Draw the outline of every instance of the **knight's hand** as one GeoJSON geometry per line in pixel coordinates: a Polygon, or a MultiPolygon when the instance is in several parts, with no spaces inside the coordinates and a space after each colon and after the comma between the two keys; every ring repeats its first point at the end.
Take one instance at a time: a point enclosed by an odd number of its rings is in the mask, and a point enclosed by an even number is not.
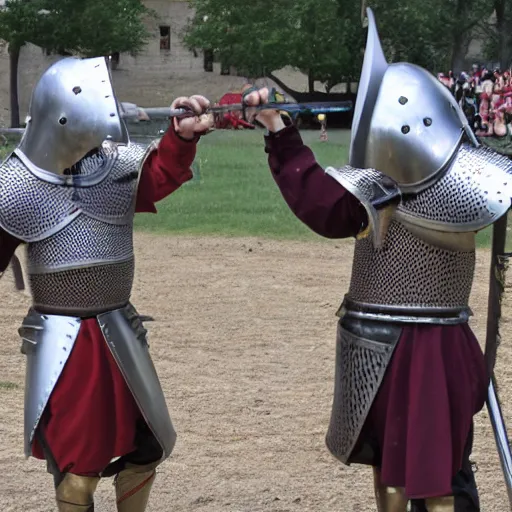
{"type": "Polygon", "coordinates": [[[249,107],[256,107],[260,105],[276,101],[272,98],[270,98],[271,94],[268,88],[266,87],[259,89],[247,84],[243,89],[243,102],[247,107],[245,111],[245,117],[247,121],[252,122],[256,120],[271,132],[277,132],[286,127],[279,111],[268,109],[258,111],[254,108],[249,107]]]}
{"type": "Polygon", "coordinates": [[[203,96],[195,95],[190,97],[180,97],[174,100],[171,105],[171,109],[184,108],[191,111],[192,115],[190,117],[178,118],[173,118],[173,123],[174,129],[183,139],[193,140],[196,136],[205,134],[211,131],[213,126],[214,120],[213,115],[206,112],[210,105],[209,100],[203,96]]]}

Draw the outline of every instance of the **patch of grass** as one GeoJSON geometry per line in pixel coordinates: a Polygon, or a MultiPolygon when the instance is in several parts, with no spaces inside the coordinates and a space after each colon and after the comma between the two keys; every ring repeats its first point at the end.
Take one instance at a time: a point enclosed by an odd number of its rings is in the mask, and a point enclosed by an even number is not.
{"type": "Polygon", "coordinates": [[[483,248],[487,248],[491,247],[492,243],[492,227],[489,227],[477,233],[476,239],[477,247],[483,248]]]}
{"type": "Polygon", "coordinates": [[[16,383],[4,381],[0,381],[0,390],[14,390],[19,389],[19,387],[16,383]]]}
{"type": "MultiPolygon", "coordinates": [[[[269,238],[302,239],[320,239],[294,216],[284,201],[271,175],[264,150],[263,130],[249,131],[221,131],[210,134],[201,141],[196,158],[196,164],[199,168],[200,180],[192,181],[158,204],[158,215],[137,215],[136,228],[148,231],[178,234],[207,234],[231,236],[261,236],[269,238]]],[[[347,131],[333,131],[329,132],[330,141],[326,143],[319,142],[319,131],[306,131],[302,133],[304,140],[312,149],[322,165],[342,165],[347,161],[349,135],[347,131]]]]}
{"type": "MultiPolygon", "coordinates": [[[[13,151],[14,147],[14,146],[7,144],[9,145],[0,145],[0,162],[2,161],[13,151]]],[[[1,143],[1,139],[0,141],[1,143]]]]}

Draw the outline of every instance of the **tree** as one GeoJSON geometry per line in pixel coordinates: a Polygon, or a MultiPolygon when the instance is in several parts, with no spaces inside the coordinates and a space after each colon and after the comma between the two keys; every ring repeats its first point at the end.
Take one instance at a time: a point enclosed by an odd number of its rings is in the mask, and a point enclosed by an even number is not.
{"type": "Polygon", "coordinates": [[[297,21],[300,30],[293,30],[289,34],[290,51],[295,50],[295,66],[308,75],[309,91],[313,93],[315,81],[324,82],[327,92],[335,85],[342,82],[349,82],[358,79],[361,65],[364,45],[363,40],[364,33],[361,24],[360,13],[353,8],[354,1],[349,1],[352,5],[345,9],[340,9],[340,4],[338,0],[319,2],[315,0],[303,0],[295,3],[290,14],[297,21]]]}
{"type": "Polygon", "coordinates": [[[447,54],[446,49],[441,47],[439,41],[443,39],[443,33],[435,29],[435,19],[437,15],[438,5],[444,0],[431,0],[427,10],[422,0],[410,0],[405,4],[399,0],[375,0],[370,3],[376,17],[380,37],[388,62],[398,62],[402,61],[414,63],[429,70],[444,66],[447,54]]]}
{"type": "Polygon", "coordinates": [[[353,71],[353,49],[350,39],[359,28],[339,17],[337,0],[283,0],[279,2],[268,2],[261,0],[244,3],[234,0],[192,0],[191,4],[195,11],[195,16],[187,28],[185,40],[190,48],[213,49],[218,59],[236,67],[239,73],[252,78],[263,76],[274,78],[272,72],[288,65],[301,70],[309,77],[310,91],[317,80],[332,86],[344,79],[350,79],[353,71]]]}
{"type": "MultiPolygon", "coordinates": [[[[267,76],[275,80],[274,71],[288,65],[300,70],[308,76],[309,89],[312,93],[315,80],[323,82],[327,91],[338,83],[358,80],[363,56],[366,33],[361,24],[361,0],[284,0],[272,3],[261,0],[243,3],[235,0],[190,0],[196,12],[187,29],[185,39],[190,48],[206,48],[214,51],[220,60],[226,61],[248,77],[267,76]]],[[[449,68],[460,70],[475,26],[492,13],[493,7],[487,0],[429,0],[428,5],[422,0],[372,0],[367,3],[375,12],[383,45],[389,61],[406,61],[415,63],[432,71],[449,68]]]]}
{"type": "Polygon", "coordinates": [[[450,69],[456,72],[463,71],[468,48],[477,28],[482,22],[490,17],[493,11],[493,5],[486,0],[429,0],[428,5],[422,0],[409,0],[405,4],[399,0],[375,0],[370,2],[378,22],[380,35],[390,61],[405,61],[417,64],[433,72],[450,69]]]}
{"type": "Polygon", "coordinates": [[[485,46],[486,56],[493,60],[498,60],[502,69],[510,68],[512,61],[512,0],[494,0],[493,4],[495,9],[495,18],[482,27],[482,36],[485,37],[485,46]]]}
{"type": "Polygon", "coordinates": [[[52,53],[63,55],[75,54],[88,57],[109,55],[115,52],[128,52],[135,54],[144,47],[148,34],[144,24],[144,18],[154,13],[146,8],[140,0],[6,0],[5,5],[0,12],[0,38],[8,42],[10,61],[11,127],[19,127],[18,76],[19,55],[23,45],[29,42],[41,47],[52,53]]]}
{"type": "Polygon", "coordinates": [[[19,127],[18,77],[18,66],[21,47],[26,43],[30,34],[37,33],[38,27],[36,21],[37,20],[41,9],[40,2],[22,1],[12,2],[7,0],[6,4],[0,13],[0,38],[8,42],[8,50],[10,62],[10,92],[11,114],[11,127],[19,127]]]}
{"type": "Polygon", "coordinates": [[[456,72],[462,71],[465,63],[465,58],[471,41],[479,25],[487,22],[494,10],[493,3],[486,0],[445,0],[437,8],[439,17],[437,27],[450,37],[443,37],[444,46],[451,58],[450,65],[450,69],[456,72]]]}

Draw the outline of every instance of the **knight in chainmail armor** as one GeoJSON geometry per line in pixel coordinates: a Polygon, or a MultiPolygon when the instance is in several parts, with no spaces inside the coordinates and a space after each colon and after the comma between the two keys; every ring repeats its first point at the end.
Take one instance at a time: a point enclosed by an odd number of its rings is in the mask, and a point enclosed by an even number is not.
{"type": "Polygon", "coordinates": [[[41,77],[32,94],[26,130],[20,144],[0,166],[0,271],[4,271],[18,245],[26,245],[28,274],[33,303],[19,331],[27,362],[25,396],[25,455],[47,460],[48,469],[53,475],[59,512],[93,511],[94,492],[101,477],[115,476],[117,511],[142,512],[146,507],[157,466],[172,453],[176,437],[163,393],[148,350],[146,331],[130,299],[134,274],[133,222],[134,212],[157,212],[154,204],[192,178],[191,166],[199,137],[210,129],[213,120],[205,113],[209,103],[202,95],[175,99],[171,108],[185,107],[196,114],[180,120],[175,119],[162,138],[146,147],[130,141],[113,91],[108,63],[104,58],[81,59],[65,58],[52,65],[41,77]]]}
{"type": "Polygon", "coordinates": [[[507,213],[512,201],[512,166],[510,160],[478,145],[462,111],[448,91],[432,75],[420,67],[406,63],[388,64],[381,47],[372,11],[368,10],[368,40],[354,113],[349,166],[322,169],[294,126],[286,125],[276,111],[251,111],[249,107],[268,102],[271,91],[248,87],[244,94],[248,119],[254,118],[267,127],[266,148],[273,177],[294,214],[315,232],[328,238],[356,238],[350,286],[339,310],[334,395],[331,418],[326,439],[329,450],[340,462],[372,465],[379,512],[405,512],[409,504],[417,511],[442,512],[479,511],[479,500],[469,458],[472,446],[473,418],[484,405],[489,381],[482,351],[468,324],[471,311],[468,304],[475,266],[475,234],[507,213]]]}

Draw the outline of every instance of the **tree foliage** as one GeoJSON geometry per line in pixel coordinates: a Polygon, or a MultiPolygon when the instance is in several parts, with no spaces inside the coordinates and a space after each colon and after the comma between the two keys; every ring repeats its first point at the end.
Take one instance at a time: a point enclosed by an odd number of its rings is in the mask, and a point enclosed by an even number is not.
{"type": "Polygon", "coordinates": [[[56,54],[76,54],[87,57],[108,55],[117,52],[128,52],[135,54],[144,47],[148,34],[144,24],[144,18],[154,13],[145,7],[141,0],[6,0],[4,7],[0,9],[0,39],[7,41],[11,60],[11,124],[15,126],[19,125],[17,90],[17,70],[20,48],[29,42],[56,54]]]}
{"type": "MultiPolygon", "coordinates": [[[[275,71],[285,66],[292,66],[308,75],[311,83],[315,81],[325,82],[327,89],[338,83],[358,79],[363,56],[366,33],[361,24],[361,0],[284,0],[272,3],[261,0],[244,3],[233,0],[190,0],[197,13],[187,29],[185,40],[190,47],[213,49],[221,61],[234,66],[243,74],[250,76],[269,76],[275,71]]],[[[374,10],[386,55],[390,61],[406,61],[415,63],[433,71],[461,66],[472,34],[479,23],[491,15],[494,6],[486,0],[411,0],[373,0],[367,3],[374,10]]]]}
{"type": "Polygon", "coordinates": [[[143,22],[144,17],[151,13],[140,0],[6,0],[5,6],[0,12],[0,38],[19,46],[29,42],[55,52],[66,52],[88,56],[106,55],[115,52],[138,52],[144,47],[148,34],[143,22]]]}
{"type": "Polygon", "coordinates": [[[490,17],[493,11],[492,3],[487,0],[431,0],[427,3],[423,0],[410,0],[405,4],[398,0],[377,0],[372,2],[379,26],[379,31],[389,58],[393,61],[406,61],[414,63],[433,71],[452,69],[458,72],[462,70],[468,47],[478,25],[490,17]]]}
{"type": "Polygon", "coordinates": [[[350,74],[349,68],[353,60],[351,43],[351,39],[356,29],[345,19],[338,17],[338,0],[324,0],[320,2],[316,0],[282,0],[278,2],[267,2],[260,0],[244,3],[234,0],[192,0],[191,4],[195,11],[195,16],[189,26],[184,39],[191,48],[213,49],[220,60],[236,67],[240,73],[250,77],[267,75],[280,68],[289,65],[301,70],[313,79],[328,83],[337,83],[346,75],[350,74]]]}

